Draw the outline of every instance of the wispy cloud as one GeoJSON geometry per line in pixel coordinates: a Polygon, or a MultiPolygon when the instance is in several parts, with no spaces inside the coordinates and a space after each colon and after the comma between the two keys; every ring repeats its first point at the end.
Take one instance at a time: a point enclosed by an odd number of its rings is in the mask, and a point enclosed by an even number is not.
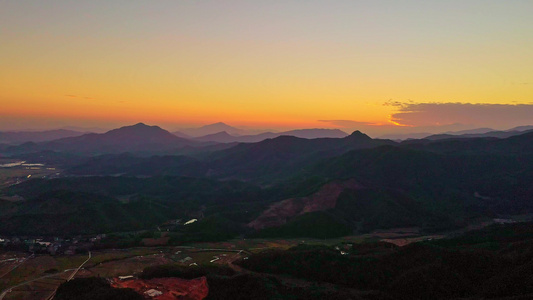
{"type": "Polygon", "coordinates": [[[80,96],[69,94],[63,95],[66,97],[73,98],[77,98],[91,100],[95,98],[84,96],[80,96]]]}

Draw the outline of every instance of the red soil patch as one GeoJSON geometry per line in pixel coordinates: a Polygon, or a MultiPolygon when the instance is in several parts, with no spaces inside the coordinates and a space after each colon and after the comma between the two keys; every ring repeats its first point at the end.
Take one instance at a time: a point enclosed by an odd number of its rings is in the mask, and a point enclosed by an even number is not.
{"type": "Polygon", "coordinates": [[[327,210],[335,207],[338,197],[344,189],[359,189],[363,187],[354,180],[353,179],[342,182],[331,182],[321,187],[320,190],[310,196],[298,198],[291,198],[273,204],[256,219],[247,225],[257,230],[269,227],[279,226],[285,224],[289,218],[306,213],[310,212],[327,210]]]}
{"type": "Polygon", "coordinates": [[[156,278],[148,280],[134,279],[122,281],[117,278],[113,279],[111,285],[116,288],[130,288],[142,295],[147,299],[164,300],[178,299],[191,300],[201,300],[207,297],[209,291],[206,277],[201,277],[195,279],[189,280],[177,278],[156,278]],[[158,296],[150,297],[144,293],[150,289],[154,289],[163,293],[158,296]]]}
{"type": "Polygon", "coordinates": [[[420,228],[416,227],[411,227],[409,228],[395,228],[380,230],[376,230],[369,234],[370,236],[385,239],[405,238],[410,237],[416,237],[420,235],[420,228]]]}
{"type": "Polygon", "coordinates": [[[425,236],[409,238],[386,239],[382,239],[381,241],[397,245],[397,246],[402,247],[410,244],[413,243],[425,240],[437,239],[441,239],[445,237],[442,235],[434,235],[432,236],[425,236]]]}

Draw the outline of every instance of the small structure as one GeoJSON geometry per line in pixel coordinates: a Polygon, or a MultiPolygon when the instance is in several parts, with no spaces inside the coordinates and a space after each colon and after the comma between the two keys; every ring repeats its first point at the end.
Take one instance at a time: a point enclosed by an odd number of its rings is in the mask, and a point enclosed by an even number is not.
{"type": "Polygon", "coordinates": [[[182,263],[184,263],[192,260],[192,257],[186,257],[181,260],[179,261],[182,263]]]}
{"type": "Polygon", "coordinates": [[[198,221],[197,219],[192,219],[190,220],[185,223],[184,224],[184,225],[188,225],[198,221]]]}
{"type": "Polygon", "coordinates": [[[492,220],[494,221],[494,222],[498,224],[510,224],[515,223],[517,222],[511,219],[496,218],[492,220]]]}
{"type": "Polygon", "coordinates": [[[72,255],[76,254],[76,247],[74,246],[68,246],[70,247],[66,250],[65,250],[64,254],[67,255],[72,255]]]}
{"type": "Polygon", "coordinates": [[[118,277],[121,281],[122,280],[134,279],[134,276],[130,275],[126,275],[128,276],[120,276],[118,277]]]}
{"type": "Polygon", "coordinates": [[[146,295],[150,297],[154,297],[159,296],[163,294],[161,291],[154,289],[150,289],[145,292],[146,295]]]}

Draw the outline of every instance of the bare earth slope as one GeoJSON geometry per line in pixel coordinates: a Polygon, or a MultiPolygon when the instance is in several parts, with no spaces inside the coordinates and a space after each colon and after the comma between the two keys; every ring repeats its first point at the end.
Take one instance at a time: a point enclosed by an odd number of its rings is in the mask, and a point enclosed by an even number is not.
{"type": "Polygon", "coordinates": [[[364,187],[352,179],[345,181],[334,181],[324,185],[315,193],[306,197],[294,198],[287,199],[273,204],[256,219],[248,224],[248,226],[257,230],[269,227],[279,226],[284,224],[291,218],[306,213],[318,211],[322,211],[335,208],[337,200],[342,191],[346,189],[359,189],[364,187]]]}

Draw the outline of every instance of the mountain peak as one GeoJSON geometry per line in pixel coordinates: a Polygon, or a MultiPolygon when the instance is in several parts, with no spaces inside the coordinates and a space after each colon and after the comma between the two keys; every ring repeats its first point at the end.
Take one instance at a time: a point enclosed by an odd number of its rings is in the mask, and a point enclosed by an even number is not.
{"type": "Polygon", "coordinates": [[[191,128],[181,129],[180,132],[193,137],[202,137],[208,135],[215,134],[224,131],[230,135],[237,136],[246,133],[246,131],[233,127],[222,122],[218,122],[216,123],[210,124],[197,128],[191,128]]]}
{"type": "Polygon", "coordinates": [[[150,126],[143,123],[138,123],[134,125],[125,126],[115,129],[109,131],[103,134],[107,136],[122,137],[127,137],[125,136],[134,137],[138,137],[143,138],[152,139],[156,137],[164,137],[168,139],[177,138],[173,135],[167,131],[163,129],[158,126],[150,126]]]}
{"type": "Polygon", "coordinates": [[[357,130],[353,132],[348,136],[347,135],[346,139],[353,140],[372,140],[372,138],[371,138],[367,135],[358,130],[357,130]]]}
{"type": "Polygon", "coordinates": [[[290,135],[302,138],[312,139],[317,138],[343,138],[347,136],[346,133],[338,129],[311,128],[313,129],[302,129],[287,131],[279,134],[286,135],[290,135]]]}
{"type": "Polygon", "coordinates": [[[91,133],[79,136],[60,139],[48,142],[43,146],[45,150],[51,149],[54,150],[58,149],[61,151],[79,153],[93,153],[97,154],[110,153],[135,152],[144,153],[158,153],[176,149],[189,145],[195,144],[195,142],[180,138],[163,129],[158,126],[152,126],[141,123],[125,126],[111,130],[101,134],[95,133],[91,133]]]}
{"type": "Polygon", "coordinates": [[[144,123],[140,122],[139,123],[132,125],[124,126],[113,130],[133,129],[157,129],[165,131],[165,130],[156,125],[148,125],[144,123]]]}
{"type": "Polygon", "coordinates": [[[222,132],[215,133],[216,135],[227,136],[232,136],[230,134],[225,131],[220,131],[222,132]]]}
{"type": "Polygon", "coordinates": [[[235,137],[231,135],[225,131],[221,131],[216,133],[207,135],[200,137],[195,138],[195,140],[199,141],[210,142],[229,143],[235,141],[235,137]]]}
{"type": "Polygon", "coordinates": [[[211,137],[234,137],[227,132],[225,131],[221,131],[216,133],[210,134],[202,137],[196,138],[199,139],[203,139],[211,137]]]}
{"type": "Polygon", "coordinates": [[[367,135],[358,130],[354,131],[349,135],[352,136],[359,136],[368,137],[367,135]]]}
{"type": "Polygon", "coordinates": [[[222,122],[218,122],[216,123],[205,125],[199,128],[221,128],[236,129],[236,128],[226,124],[222,122]]]}

